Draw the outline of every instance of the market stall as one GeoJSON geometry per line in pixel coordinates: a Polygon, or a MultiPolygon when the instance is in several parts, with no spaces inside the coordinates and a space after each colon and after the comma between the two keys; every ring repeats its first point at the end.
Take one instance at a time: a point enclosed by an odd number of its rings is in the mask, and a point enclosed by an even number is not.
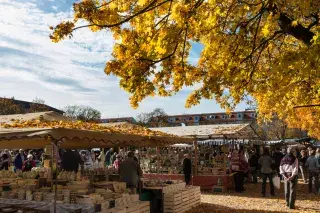
{"type": "MultiPolygon", "coordinates": [[[[176,127],[151,128],[151,130],[160,131],[169,134],[174,134],[183,137],[192,137],[199,142],[194,144],[193,148],[188,147],[184,148],[165,148],[160,150],[161,161],[157,163],[161,165],[160,171],[150,170],[145,173],[143,177],[167,180],[183,180],[184,178],[182,172],[181,163],[184,153],[192,153],[194,165],[191,183],[196,186],[201,186],[201,189],[211,190],[216,189],[222,191],[233,188],[233,174],[230,172],[227,157],[228,152],[231,147],[244,143],[253,144],[260,144],[262,143],[254,129],[250,124],[225,124],[221,125],[186,126],[176,127]]],[[[155,160],[150,160],[156,164],[155,160]]],[[[152,158],[154,159],[155,154],[153,154],[152,158]]]]}
{"type": "MultiPolygon", "coordinates": [[[[53,172],[56,167],[53,160],[52,166],[46,170],[38,171],[31,171],[28,177],[31,181],[22,183],[23,177],[26,173],[22,174],[16,173],[1,173],[0,175],[2,190],[2,198],[0,204],[4,204],[4,208],[17,210],[34,208],[34,201],[46,201],[42,209],[37,209],[38,212],[46,211],[55,212],[69,212],[65,209],[71,209],[72,202],[81,207],[81,212],[114,212],[125,213],[150,212],[150,206],[149,202],[139,201],[139,195],[127,195],[125,183],[105,181],[95,183],[91,173],[103,172],[107,174],[113,171],[103,168],[97,168],[89,173],[81,172],[79,169],[77,173],[59,173],[54,180],[54,187],[43,186],[43,181],[53,179],[53,172]],[[16,198],[27,201],[20,202],[17,206],[16,198]],[[88,204],[90,208],[83,206],[88,204]],[[39,179],[34,179],[36,175],[39,179]]],[[[17,115],[18,118],[2,119],[0,115],[0,148],[9,148],[13,149],[26,148],[43,148],[51,146],[52,154],[60,147],[78,149],[85,148],[126,146],[147,147],[164,146],[173,144],[177,142],[190,142],[193,138],[183,138],[146,129],[126,129],[106,127],[102,127],[96,124],[65,120],[46,119],[49,115],[45,114],[27,115],[28,120],[24,120],[24,116],[17,115]]],[[[78,209],[77,205],[72,208],[78,209]]]]}

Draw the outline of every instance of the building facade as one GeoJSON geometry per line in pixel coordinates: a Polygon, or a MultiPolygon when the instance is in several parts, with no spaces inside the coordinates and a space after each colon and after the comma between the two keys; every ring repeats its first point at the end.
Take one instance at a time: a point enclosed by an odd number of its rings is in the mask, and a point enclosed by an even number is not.
{"type": "MultiPolygon", "coordinates": [[[[244,110],[246,111],[231,112],[230,114],[224,113],[214,113],[196,114],[174,115],[167,116],[167,123],[165,124],[162,123],[161,126],[179,126],[183,125],[190,126],[198,125],[221,124],[232,124],[251,123],[256,121],[257,115],[256,111],[252,110],[244,110]]],[[[157,118],[153,118],[149,125],[149,126],[154,127],[160,126],[158,121],[157,118]]]]}

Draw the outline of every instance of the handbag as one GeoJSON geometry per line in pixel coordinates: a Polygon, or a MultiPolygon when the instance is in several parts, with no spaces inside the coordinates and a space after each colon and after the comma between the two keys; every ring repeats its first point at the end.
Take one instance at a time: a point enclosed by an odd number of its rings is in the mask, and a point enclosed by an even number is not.
{"type": "Polygon", "coordinates": [[[274,177],[273,177],[272,181],[274,186],[278,189],[280,189],[281,183],[280,177],[277,175],[274,177]]]}

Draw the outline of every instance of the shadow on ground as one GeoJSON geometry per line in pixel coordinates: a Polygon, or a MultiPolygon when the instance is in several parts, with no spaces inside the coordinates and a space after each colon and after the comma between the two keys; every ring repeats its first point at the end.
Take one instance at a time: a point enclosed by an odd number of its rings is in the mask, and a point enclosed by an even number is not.
{"type": "MultiPolygon", "coordinates": [[[[202,194],[206,195],[211,194],[242,197],[255,198],[262,198],[261,190],[262,188],[262,184],[260,183],[254,184],[250,183],[245,185],[246,191],[242,193],[237,193],[231,190],[228,191],[224,193],[220,193],[208,191],[203,191],[202,194]]],[[[308,193],[308,185],[304,183],[299,183],[297,186],[297,200],[319,201],[320,204],[320,195],[317,195],[313,193],[308,193]]],[[[284,186],[282,182],[281,187],[279,190],[275,189],[276,196],[271,196],[270,193],[270,186],[268,182],[267,186],[266,191],[266,198],[271,199],[279,200],[280,199],[284,199],[284,186]]]]}

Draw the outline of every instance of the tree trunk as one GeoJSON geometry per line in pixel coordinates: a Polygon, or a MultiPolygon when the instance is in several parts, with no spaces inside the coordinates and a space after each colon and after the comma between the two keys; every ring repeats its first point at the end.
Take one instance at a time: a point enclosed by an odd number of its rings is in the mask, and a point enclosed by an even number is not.
{"type": "Polygon", "coordinates": [[[314,35],[314,33],[312,32],[307,28],[299,24],[296,26],[292,26],[292,22],[293,20],[283,13],[282,14],[281,12],[280,17],[278,22],[280,27],[285,33],[293,36],[297,39],[301,41],[308,46],[312,45],[311,41],[314,35]]]}

